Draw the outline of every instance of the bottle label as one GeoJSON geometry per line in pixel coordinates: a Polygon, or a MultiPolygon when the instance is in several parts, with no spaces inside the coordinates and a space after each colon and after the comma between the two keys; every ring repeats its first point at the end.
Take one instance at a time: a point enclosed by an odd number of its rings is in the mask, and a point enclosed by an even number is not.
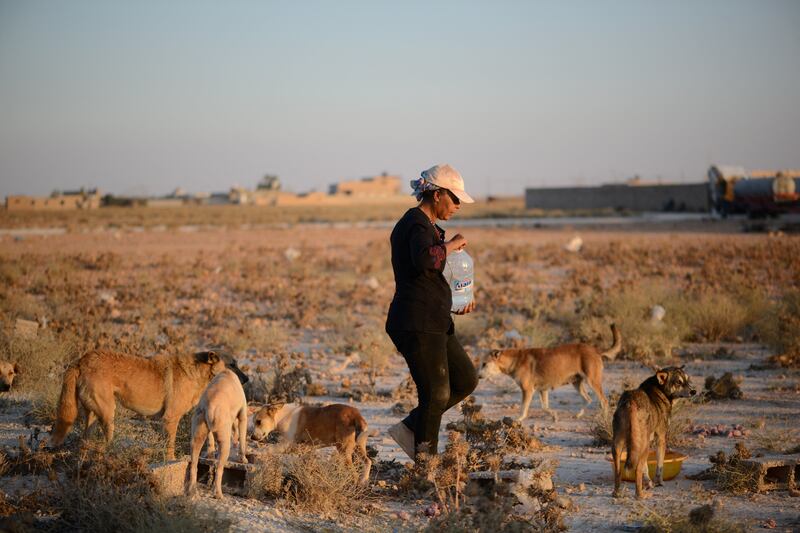
{"type": "Polygon", "coordinates": [[[453,287],[454,285],[453,291],[463,291],[470,287],[473,283],[473,279],[465,279],[461,280],[454,280],[453,287]]]}

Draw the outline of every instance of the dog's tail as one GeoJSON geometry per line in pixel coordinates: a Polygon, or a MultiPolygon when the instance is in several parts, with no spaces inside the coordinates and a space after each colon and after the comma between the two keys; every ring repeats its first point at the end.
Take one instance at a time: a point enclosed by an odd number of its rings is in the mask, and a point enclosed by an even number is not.
{"type": "Polygon", "coordinates": [[[364,418],[360,415],[353,420],[353,424],[356,434],[356,442],[358,447],[362,448],[366,448],[367,439],[370,435],[368,431],[368,426],[364,418]]]}
{"type": "Polygon", "coordinates": [[[612,323],[610,327],[612,332],[613,338],[613,346],[606,351],[601,353],[600,356],[609,360],[614,360],[620,352],[622,348],[622,338],[616,324],[612,323]]]}
{"type": "MultiPolygon", "coordinates": [[[[625,468],[629,470],[635,468],[639,461],[642,451],[635,446],[634,435],[639,434],[639,418],[635,404],[629,401],[625,407],[628,411],[627,417],[628,421],[628,427],[624,434],[626,454],[625,468]]],[[[643,453],[647,453],[646,449],[643,453]]]]}
{"type": "Polygon", "coordinates": [[[77,417],[78,413],[77,382],[81,372],[77,366],[72,366],[67,369],[64,376],[61,393],[57,410],[55,426],[51,434],[50,445],[56,447],[62,444],[75,421],[77,417]]]}

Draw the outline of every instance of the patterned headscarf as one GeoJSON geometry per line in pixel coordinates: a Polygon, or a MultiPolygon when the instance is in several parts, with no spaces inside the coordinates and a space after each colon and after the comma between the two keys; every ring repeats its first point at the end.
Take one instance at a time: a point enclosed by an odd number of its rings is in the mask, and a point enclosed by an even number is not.
{"type": "Polygon", "coordinates": [[[421,173],[421,177],[417,179],[409,181],[413,190],[412,194],[416,197],[417,201],[421,200],[424,192],[431,190],[437,190],[441,188],[427,180],[427,170],[421,173]]]}

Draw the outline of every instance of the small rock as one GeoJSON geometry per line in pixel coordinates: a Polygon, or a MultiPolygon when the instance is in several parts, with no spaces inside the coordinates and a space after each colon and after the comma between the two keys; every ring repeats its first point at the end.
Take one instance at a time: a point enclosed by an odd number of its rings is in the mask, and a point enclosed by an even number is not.
{"type": "Polygon", "coordinates": [[[401,520],[406,521],[410,520],[411,516],[407,511],[400,511],[396,513],[396,516],[401,520]]]}
{"type": "Polygon", "coordinates": [[[773,529],[778,526],[777,525],[776,521],[773,519],[768,519],[762,524],[764,528],[769,529],[773,529]]]}
{"type": "Polygon", "coordinates": [[[573,503],[571,499],[565,496],[558,496],[555,501],[555,504],[560,508],[567,510],[571,509],[573,507],[573,503]]]}
{"type": "Polygon", "coordinates": [[[580,483],[577,488],[579,490],[577,491],[583,492],[586,490],[586,486],[585,483],[580,483]]]}
{"type": "Polygon", "coordinates": [[[666,312],[665,308],[660,305],[654,305],[651,309],[651,322],[660,322],[664,319],[666,312]]]}
{"type": "Polygon", "coordinates": [[[284,255],[288,261],[293,261],[300,257],[301,254],[300,251],[293,247],[289,247],[284,251],[284,255]]]}
{"type": "Polygon", "coordinates": [[[565,250],[574,253],[580,252],[582,248],[583,244],[582,238],[576,235],[564,246],[565,250]]]}
{"type": "Polygon", "coordinates": [[[365,285],[369,288],[373,290],[377,290],[378,289],[380,285],[377,279],[373,276],[371,276],[365,281],[365,285]]]}

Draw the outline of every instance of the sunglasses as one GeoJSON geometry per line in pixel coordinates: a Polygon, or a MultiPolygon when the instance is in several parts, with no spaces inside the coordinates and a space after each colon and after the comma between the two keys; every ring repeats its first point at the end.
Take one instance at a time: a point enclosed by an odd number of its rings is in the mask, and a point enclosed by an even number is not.
{"type": "Polygon", "coordinates": [[[445,189],[452,202],[456,205],[460,205],[461,202],[460,199],[449,190],[445,189]]]}

